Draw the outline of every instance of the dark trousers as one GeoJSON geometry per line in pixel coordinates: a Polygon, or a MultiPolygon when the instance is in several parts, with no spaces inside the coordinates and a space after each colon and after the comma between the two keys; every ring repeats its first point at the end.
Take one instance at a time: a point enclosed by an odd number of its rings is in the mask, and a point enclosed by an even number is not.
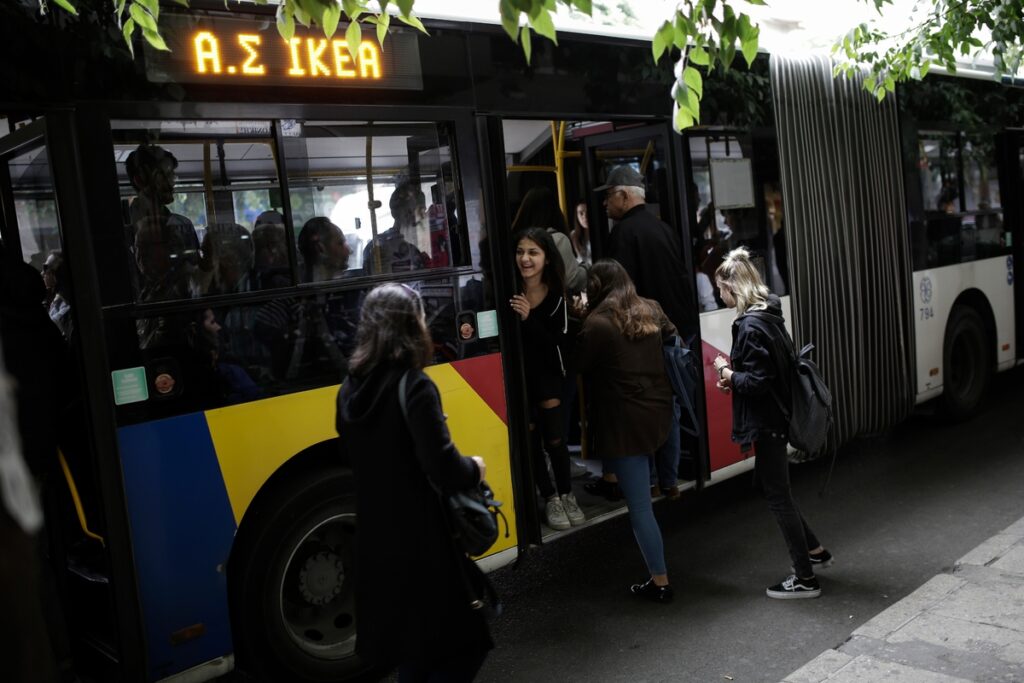
{"type": "Polygon", "coordinates": [[[818,547],[820,543],[803,518],[797,507],[791,491],[786,441],[779,439],[763,438],[754,443],[756,459],[755,464],[755,475],[765,497],[786,542],[796,575],[801,578],[808,578],[814,575],[808,556],[809,549],[818,547]]]}
{"type": "Polygon", "coordinates": [[[557,494],[561,495],[572,493],[570,457],[563,430],[564,426],[563,404],[552,408],[536,407],[531,432],[531,449],[533,453],[536,483],[542,496],[547,499],[557,494]],[[548,474],[547,459],[550,459],[552,472],[555,480],[553,485],[548,474]]]}
{"type": "Polygon", "coordinates": [[[427,669],[412,665],[400,665],[398,671],[398,683],[470,683],[474,680],[486,657],[488,652],[472,652],[460,656],[459,658],[451,661],[442,668],[438,669],[427,669]]]}

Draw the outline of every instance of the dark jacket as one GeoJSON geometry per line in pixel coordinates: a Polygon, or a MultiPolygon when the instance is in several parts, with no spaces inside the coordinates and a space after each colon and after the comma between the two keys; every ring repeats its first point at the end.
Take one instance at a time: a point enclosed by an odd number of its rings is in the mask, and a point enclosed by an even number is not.
{"type": "Polygon", "coordinates": [[[780,329],[784,329],[784,320],[779,299],[774,295],[769,295],[768,301],[762,310],[751,309],[736,318],[732,326],[732,344],[730,363],[732,368],[733,424],[732,440],[742,444],[752,443],[763,437],[786,438],[788,434],[788,423],[775,397],[776,395],[788,405],[790,393],[788,373],[780,371],[780,359],[786,357],[780,353],[780,329]]]}
{"type": "Polygon", "coordinates": [[[685,339],[696,332],[694,324],[696,317],[687,313],[694,308],[694,299],[690,284],[690,279],[683,261],[683,252],[679,236],[673,229],[647,210],[646,205],[640,205],[629,210],[615,226],[611,234],[609,250],[609,256],[622,264],[634,282],[637,292],[641,297],[653,299],[659,303],[671,322],[678,328],[685,339]]]}
{"type": "Polygon", "coordinates": [[[662,320],[662,331],[637,340],[629,340],[617,328],[608,310],[598,306],[585,320],[577,343],[576,360],[578,369],[588,380],[589,422],[592,449],[595,457],[608,458],[651,453],[666,441],[672,417],[672,390],[666,374],[662,350],[663,338],[676,334],[675,328],[654,301],[649,300],[662,320]]]}
{"type": "Polygon", "coordinates": [[[524,362],[529,400],[533,404],[547,399],[561,397],[563,390],[563,380],[566,374],[566,335],[568,324],[568,314],[564,298],[560,292],[550,290],[544,300],[536,307],[531,310],[526,320],[522,322],[524,362]]]}
{"type": "Polygon", "coordinates": [[[403,663],[437,670],[458,654],[487,650],[493,646],[485,620],[469,608],[470,597],[459,563],[470,562],[458,549],[446,528],[439,499],[423,472],[446,491],[466,488],[479,481],[479,471],[472,459],[462,457],[449,437],[437,387],[422,371],[410,371],[407,383],[408,424],[400,409],[397,386],[405,367],[379,367],[367,377],[349,376],[338,393],[337,428],[343,453],[351,461],[356,480],[356,580],[357,648],[362,656],[382,667],[403,663]]]}

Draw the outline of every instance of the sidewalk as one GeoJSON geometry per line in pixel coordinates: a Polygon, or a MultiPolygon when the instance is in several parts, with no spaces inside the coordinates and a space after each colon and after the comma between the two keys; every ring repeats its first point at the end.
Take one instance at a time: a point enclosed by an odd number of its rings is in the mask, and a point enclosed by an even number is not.
{"type": "Polygon", "coordinates": [[[967,681],[1024,681],[1024,518],[960,558],[950,573],[939,574],[904,599],[893,605],[859,628],[841,645],[824,653],[784,679],[784,683],[850,683],[856,681],[908,683],[955,683],[967,681]]]}

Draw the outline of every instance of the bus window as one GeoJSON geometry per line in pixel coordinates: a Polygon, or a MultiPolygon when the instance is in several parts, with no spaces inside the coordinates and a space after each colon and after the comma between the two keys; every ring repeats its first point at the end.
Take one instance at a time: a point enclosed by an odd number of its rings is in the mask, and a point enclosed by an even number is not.
{"type": "Polygon", "coordinates": [[[134,274],[136,302],[147,303],[244,292],[293,285],[288,263],[282,209],[270,122],[248,121],[115,121],[112,125],[125,222],[125,247],[132,260],[130,271],[134,274]],[[259,227],[262,239],[255,239],[259,227]]]}
{"type": "Polygon", "coordinates": [[[918,141],[919,159],[917,166],[921,191],[921,210],[911,224],[915,269],[963,263],[1010,253],[1011,246],[1004,226],[992,140],[967,140],[963,134],[943,132],[921,131],[918,141]]]}
{"type": "Polygon", "coordinates": [[[40,146],[13,158],[8,162],[23,260],[41,273],[50,253],[61,249],[57,210],[50,167],[46,147],[40,146]]]}
{"type": "Polygon", "coordinates": [[[451,145],[444,125],[429,123],[334,122],[308,121],[291,125],[292,136],[285,139],[285,154],[301,281],[310,282],[362,275],[391,274],[457,265],[452,242],[460,243],[457,180],[451,170],[451,145]]]}
{"type": "MultiPolygon", "coordinates": [[[[705,276],[713,285],[715,271],[727,252],[742,245],[751,252],[753,262],[772,291],[780,296],[788,293],[788,268],[782,194],[778,173],[777,150],[773,140],[764,136],[711,134],[691,137],[689,141],[693,183],[689,190],[693,230],[691,237],[699,290],[706,285],[705,276]]],[[[724,306],[716,289],[714,299],[701,297],[702,312],[724,306]]]]}

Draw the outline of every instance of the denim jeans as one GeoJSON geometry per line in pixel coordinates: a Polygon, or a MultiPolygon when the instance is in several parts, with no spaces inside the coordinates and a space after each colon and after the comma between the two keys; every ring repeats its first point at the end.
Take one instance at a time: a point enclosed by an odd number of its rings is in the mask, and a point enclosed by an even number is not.
{"type": "Polygon", "coordinates": [[[673,396],[673,416],[667,440],[656,450],[650,464],[650,486],[656,485],[663,489],[673,488],[677,486],[681,444],[679,427],[681,415],[681,406],[677,397],[673,396]]]}
{"type": "Polygon", "coordinates": [[[768,504],[769,509],[773,514],[785,540],[791,557],[792,565],[798,577],[805,578],[812,577],[814,573],[809,560],[809,549],[818,547],[820,543],[805,521],[797,507],[791,491],[787,450],[785,441],[781,439],[763,438],[755,442],[755,474],[768,504]]]}
{"type": "Polygon", "coordinates": [[[624,494],[633,531],[650,574],[655,575],[667,573],[662,536],[654,515],[649,486],[649,455],[637,455],[604,459],[604,471],[617,475],[619,485],[624,494]]]}

